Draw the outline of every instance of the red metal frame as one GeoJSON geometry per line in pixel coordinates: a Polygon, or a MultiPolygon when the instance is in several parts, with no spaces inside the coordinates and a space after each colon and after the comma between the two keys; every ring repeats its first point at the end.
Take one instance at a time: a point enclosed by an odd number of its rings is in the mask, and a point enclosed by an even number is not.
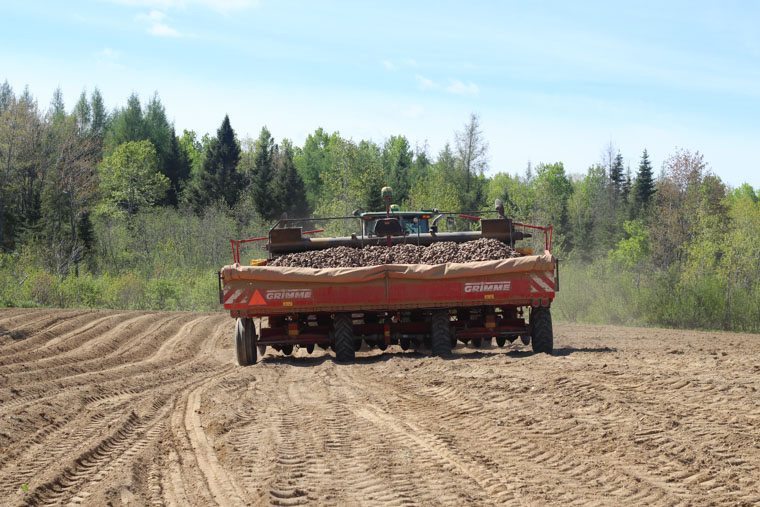
{"type": "Polygon", "coordinates": [[[545,246],[545,251],[551,251],[553,239],[553,226],[551,225],[545,227],[513,222],[513,226],[517,226],[536,230],[540,230],[544,232],[545,246]]]}
{"type": "MultiPolygon", "coordinates": [[[[232,252],[233,259],[234,263],[240,264],[240,248],[241,244],[268,240],[268,236],[262,236],[260,237],[256,237],[244,239],[237,239],[239,240],[231,239],[230,241],[232,252]]],[[[314,234],[324,232],[324,229],[314,229],[316,230],[303,231],[302,234],[314,234]]]]}
{"type": "MultiPolygon", "coordinates": [[[[418,280],[387,276],[381,280],[357,284],[336,284],[327,279],[317,282],[285,282],[274,284],[248,280],[220,281],[220,301],[232,317],[269,317],[269,324],[261,326],[259,343],[263,345],[290,344],[329,344],[331,340],[330,314],[339,312],[362,313],[380,321],[353,325],[356,336],[388,342],[407,336],[421,336],[429,334],[430,323],[423,319],[412,322],[402,322],[394,316],[410,311],[428,313],[436,308],[469,312],[480,307],[484,313],[480,318],[451,321],[451,328],[457,338],[463,340],[503,336],[512,337],[529,332],[529,327],[516,308],[550,306],[559,287],[559,274],[556,262],[553,268],[543,271],[509,273],[505,275],[482,275],[451,279],[418,280]],[[328,320],[304,322],[305,317],[328,320]],[[494,318],[494,308],[505,312],[494,318]],[[478,290],[470,290],[474,284],[478,290]]],[[[513,226],[544,232],[544,250],[551,252],[554,228],[513,222],[513,226]]],[[[240,264],[242,244],[268,240],[266,236],[230,241],[234,262],[240,264]]],[[[324,229],[313,229],[302,234],[319,234],[324,229]]],[[[460,214],[461,218],[480,219],[476,215],[460,214]]]]}

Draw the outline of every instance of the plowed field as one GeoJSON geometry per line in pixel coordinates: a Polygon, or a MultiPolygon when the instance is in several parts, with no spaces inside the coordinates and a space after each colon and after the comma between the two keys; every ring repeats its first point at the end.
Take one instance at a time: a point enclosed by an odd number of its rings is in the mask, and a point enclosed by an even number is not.
{"type": "Polygon", "coordinates": [[[297,351],[292,359],[269,352],[257,365],[243,369],[234,363],[233,320],[224,314],[159,313],[0,309],[0,504],[266,505],[333,504],[435,505],[494,504],[542,505],[547,504],[660,505],[759,504],[760,496],[760,336],[614,327],[555,325],[556,356],[534,355],[520,344],[505,348],[458,348],[448,361],[391,348],[386,353],[360,352],[356,365],[337,366],[325,352],[297,351]]]}

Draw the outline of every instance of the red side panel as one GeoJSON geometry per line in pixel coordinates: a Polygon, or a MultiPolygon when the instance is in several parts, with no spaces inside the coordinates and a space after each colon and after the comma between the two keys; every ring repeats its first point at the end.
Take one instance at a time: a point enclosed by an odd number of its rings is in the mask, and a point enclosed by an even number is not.
{"type": "Polygon", "coordinates": [[[357,283],[330,283],[234,280],[225,284],[223,288],[224,309],[244,312],[248,315],[268,315],[298,312],[313,312],[379,310],[487,305],[529,305],[538,302],[545,304],[553,299],[555,294],[555,279],[553,271],[534,271],[528,272],[466,276],[454,279],[425,279],[383,278],[357,283]]]}

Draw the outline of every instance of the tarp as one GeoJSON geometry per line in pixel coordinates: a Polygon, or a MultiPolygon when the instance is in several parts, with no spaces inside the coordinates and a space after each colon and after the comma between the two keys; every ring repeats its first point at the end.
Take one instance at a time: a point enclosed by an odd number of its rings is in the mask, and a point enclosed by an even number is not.
{"type": "Polygon", "coordinates": [[[340,284],[347,283],[351,284],[371,281],[385,278],[419,280],[435,280],[465,278],[493,275],[542,271],[553,271],[555,258],[547,252],[542,255],[535,255],[499,260],[462,263],[450,263],[434,265],[412,264],[391,264],[352,268],[305,268],[266,266],[245,266],[238,264],[229,265],[222,268],[222,276],[224,281],[292,282],[340,284]]]}

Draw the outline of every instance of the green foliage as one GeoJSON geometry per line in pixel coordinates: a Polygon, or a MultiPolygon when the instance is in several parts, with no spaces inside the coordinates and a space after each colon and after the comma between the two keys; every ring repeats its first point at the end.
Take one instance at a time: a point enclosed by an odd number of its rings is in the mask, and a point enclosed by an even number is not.
{"type": "MultiPolygon", "coordinates": [[[[311,208],[316,208],[318,201],[322,194],[323,181],[322,176],[328,172],[330,165],[329,148],[331,136],[325,132],[322,128],[318,128],[315,132],[307,137],[302,150],[295,154],[294,160],[297,168],[303,180],[311,208]]],[[[335,132],[332,136],[334,138],[339,135],[335,132]]]]}
{"type": "Polygon", "coordinates": [[[110,127],[107,132],[105,138],[105,151],[106,155],[110,154],[121,144],[128,142],[144,140],[148,138],[148,130],[145,124],[143,117],[142,105],[137,94],[133,93],[128,99],[126,107],[115,112],[111,121],[110,127]]]}
{"type": "MultiPolygon", "coordinates": [[[[274,139],[267,128],[263,127],[255,144],[254,158],[252,170],[250,191],[257,211],[261,216],[269,220],[279,218],[279,207],[281,203],[277,202],[272,192],[272,183],[275,171],[275,148],[274,139]]],[[[285,189],[280,189],[281,193],[285,189]]]]}
{"type": "Polygon", "coordinates": [[[633,270],[643,265],[649,258],[650,252],[649,241],[649,232],[642,221],[626,221],[623,226],[627,237],[619,241],[616,249],[611,251],[609,255],[611,261],[628,270],[633,270]]]}
{"type": "Polygon", "coordinates": [[[271,194],[278,214],[286,213],[289,218],[304,218],[309,216],[308,202],[305,198],[306,194],[304,183],[297,170],[293,158],[293,147],[289,141],[284,141],[275,158],[276,172],[271,183],[271,194]]]}
{"type": "Polygon", "coordinates": [[[169,180],[162,174],[158,172],[158,159],[153,145],[148,141],[125,142],[116,148],[111,155],[107,156],[99,166],[99,170],[105,203],[112,209],[124,210],[129,215],[134,215],[140,210],[156,203],[164,197],[169,186],[169,180]]]}
{"type": "Polygon", "coordinates": [[[383,147],[382,154],[382,162],[384,173],[384,183],[394,189],[394,198],[398,203],[403,201],[408,198],[411,182],[411,171],[413,160],[413,154],[408,141],[404,136],[392,136],[386,140],[383,147]]]}
{"type": "Polygon", "coordinates": [[[651,164],[649,160],[647,149],[642,152],[642,156],[638,171],[634,188],[634,197],[635,209],[639,214],[649,206],[656,191],[651,164]]]}
{"type": "MultiPolygon", "coordinates": [[[[524,175],[502,172],[486,176],[488,146],[475,114],[434,158],[399,134],[379,142],[347,139],[319,128],[299,147],[284,139],[279,144],[265,127],[257,140],[243,139],[242,148],[226,116],[215,137],[186,130],[178,138],[156,94],[143,107],[135,94],[109,118],[97,88],[89,97],[83,92],[69,114],[57,89],[48,110],[41,112],[28,89],[16,96],[7,82],[0,85],[0,305],[218,310],[216,269],[230,260],[229,238],[263,236],[283,211],[292,217],[350,215],[354,209],[381,210],[380,187],[393,186],[395,202],[408,209],[435,208],[447,211],[492,209],[495,198],[503,201],[507,215],[519,222],[555,225],[555,252],[562,260],[560,271],[561,290],[554,304],[556,318],[579,321],[664,325],[760,331],[760,193],[749,185],[730,190],[710,169],[700,153],[679,149],[665,159],[662,176],[655,181],[646,149],[634,178],[624,170],[622,156],[610,144],[602,164],[591,166],[584,175],[569,178],[562,163],[529,165],[524,175]]],[[[304,226],[325,227],[327,235],[355,232],[355,217],[341,222],[304,221],[304,226]]],[[[244,260],[267,256],[261,244],[251,243],[242,253],[244,260]]],[[[540,249],[542,237],[527,242],[540,249]]]]}
{"type": "Polygon", "coordinates": [[[245,185],[245,175],[241,174],[237,169],[241,154],[240,146],[230,122],[229,118],[226,114],[216,137],[209,140],[205,147],[202,168],[194,182],[189,194],[189,200],[197,212],[201,212],[207,206],[222,200],[230,207],[234,207],[238,200],[241,192],[245,185]]]}

